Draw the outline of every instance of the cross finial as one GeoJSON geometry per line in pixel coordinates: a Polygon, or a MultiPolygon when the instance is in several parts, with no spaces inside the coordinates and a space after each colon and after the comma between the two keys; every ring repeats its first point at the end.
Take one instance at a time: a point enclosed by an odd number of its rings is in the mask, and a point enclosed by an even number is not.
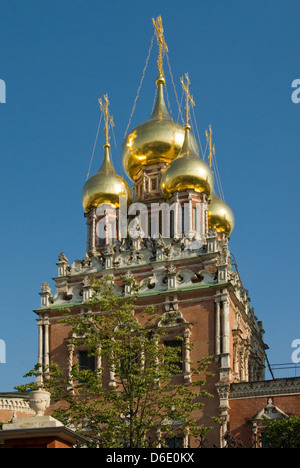
{"type": "Polygon", "coordinates": [[[190,106],[195,106],[195,101],[194,103],[193,97],[190,93],[189,88],[190,84],[190,80],[187,72],[185,75],[186,80],[186,84],[184,81],[184,79],[182,76],[181,81],[182,87],[186,94],[186,107],[185,111],[186,115],[186,126],[189,126],[190,112],[190,106]]]}
{"type": "Polygon", "coordinates": [[[205,132],[207,141],[209,144],[209,157],[208,155],[209,163],[210,167],[212,167],[212,156],[215,155],[215,146],[212,142],[212,129],[210,124],[209,127],[209,135],[207,129],[205,132]]]}
{"type": "Polygon", "coordinates": [[[109,133],[109,128],[115,127],[114,126],[113,116],[111,115],[110,114],[108,109],[110,104],[108,99],[108,95],[106,93],[104,96],[105,105],[100,97],[99,101],[100,107],[105,117],[105,126],[104,131],[106,138],[106,140],[105,145],[109,145],[109,138],[110,140],[109,133]]]}
{"type": "Polygon", "coordinates": [[[155,20],[153,17],[152,19],[156,34],[159,48],[159,54],[157,64],[158,64],[159,76],[162,77],[164,76],[163,67],[163,51],[164,49],[167,53],[168,51],[168,47],[165,41],[164,35],[164,31],[162,23],[162,19],[160,15],[155,22],[155,20]]]}

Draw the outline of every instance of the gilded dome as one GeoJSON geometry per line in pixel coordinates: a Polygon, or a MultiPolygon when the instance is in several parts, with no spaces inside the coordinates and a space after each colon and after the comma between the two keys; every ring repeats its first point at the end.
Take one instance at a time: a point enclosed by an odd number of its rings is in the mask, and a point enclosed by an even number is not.
{"type": "Polygon", "coordinates": [[[233,230],[235,224],[235,220],[233,212],[230,207],[213,192],[211,201],[208,207],[208,225],[209,229],[212,228],[216,229],[219,232],[224,232],[229,236],[233,230]]]}
{"type": "MultiPolygon", "coordinates": [[[[124,139],[122,147],[122,159],[125,172],[132,181],[136,180],[138,172],[142,166],[149,166],[153,164],[162,163],[170,164],[178,155],[182,147],[184,140],[184,129],[182,125],[173,121],[169,114],[165,104],[163,88],[165,81],[163,77],[157,79],[157,97],[154,109],[150,119],[134,128],[124,139]]],[[[191,135],[190,143],[194,151],[198,151],[198,145],[193,135],[191,135]]]]}
{"type": "Polygon", "coordinates": [[[82,202],[85,212],[87,212],[93,207],[97,207],[101,204],[105,203],[113,205],[117,207],[119,206],[119,196],[126,196],[129,203],[132,200],[132,196],[130,188],[126,181],[120,176],[116,172],[111,162],[109,149],[111,148],[108,142],[104,146],[105,151],[103,163],[98,172],[88,179],[85,184],[82,191],[82,202]]]}
{"type": "Polygon", "coordinates": [[[179,155],[165,170],[162,176],[161,185],[162,190],[166,197],[170,197],[177,191],[184,191],[190,189],[200,193],[205,192],[209,195],[213,189],[214,180],[212,171],[204,160],[200,159],[198,152],[195,151],[191,145],[190,132],[190,128],[187,124],[185,127],[185,137],[182,149],[179,155]]]}

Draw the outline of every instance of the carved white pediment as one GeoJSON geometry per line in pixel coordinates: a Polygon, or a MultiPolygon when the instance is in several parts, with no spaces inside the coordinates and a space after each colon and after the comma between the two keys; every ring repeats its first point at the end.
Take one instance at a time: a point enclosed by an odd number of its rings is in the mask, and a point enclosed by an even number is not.
{"type": "Polygon", "coordinates": [[[260,410],[257,414],[253,419],[255,422],[267,420],[282,419],[287,419],[288,417],[286,414],[277,407],[273,405],[273,401],[272,398],[268,398],[268,401],[266,406],[260,410]]]}
{"type": "Polygon", "coordinates": [[[180,325],[186,324],[186,320],[183,317],[180,311],[176,310],[178,311],[175,311],[165,312],[162,316],[157,323],[158,327],[174,327],[180,325]]]}

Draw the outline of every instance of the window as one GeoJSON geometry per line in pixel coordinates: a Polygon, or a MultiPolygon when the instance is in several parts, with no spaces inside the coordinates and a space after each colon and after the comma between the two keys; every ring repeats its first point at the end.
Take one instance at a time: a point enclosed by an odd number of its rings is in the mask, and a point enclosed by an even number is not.
{"type": "Polygon", "coordinates": [[[193,225],[193,230],[194,232],[197,231],[197,210],[195,206],[193,208],[193,221],[192,219],[193,225]]]}
{"type": "Polygon", "coordinates": [[[97,237],[97,245],[98,247],[103,246],[105,245],[106,241],[106,239],[102,237],[97,237]]]}
{"type": "Polygon", "coordinates": [[[165,447],[170,448],[182,448],[184,447],[183,438],[181,437],[174,437],[172,438],[166,438],[165,441],[165,447]]]}
{"type": "Polygon", "coordinates": [[[116,225],[115,221],[110,221],[109,224],[109,240],[112,244],[113,243],[116,241],[116,225]]]}
{"type": "Polygon", "coordinates": [[[170,212],[170,238],[174,238],[175,232],[175,228],[174,230],[175,226],[174,225],[175,221],[174,212],[172,209],[170,212]]]}
{"type": "Polygon", "coordinates": [[[95,371],[95,356],[90,356],[88,355],[88,351],[82,350],[80,351],[78,351],[77,356],[79,368],[80,371],[88,370],[95,371]]]}
{"type": "Polygon", "coordinates": [[[97,246],[100,247],[105,245],[106,243],[106,231],[107,227],[105,223],[105,217],[102,217],[102,218],[98,220],[97,225],[96,234],[97,232],[97,246]]]}
{"type": "Polygon", "coordinates": [[[266,441],[266,435],[265,433],[261,433],[260,438],[261,449],[262,448],[269,448],[269,447],[266,441]]]}
{"type": "Polygon", "coordinates": [[[174,357],[174,362],[173,359],[170,363],[170,365],[174,366],[177,371],[177,373],[181,373],[183,369],[182,348],[182,341],[178,340],[167,340],[163,343],[166,348],[170,348],[174,349],[174,352],[172,358],[174,357]],[[176,355],[176,360],[175,358],[176,355]]]}
{"type": "Polygon", "coordinates": [[[156,178],[152,178],[154,179],[151,179],[151,191],[153,191],[157,189],[157,182],[156,178]]]}
{"type": "Polygon", "coordinates": [[[183,238],[186,233],[185,230],[186,230],[188,225],[187,222],[188,221],[187,216],[187,211],[184,205],[181,210],[181,234],[183,238]]]}

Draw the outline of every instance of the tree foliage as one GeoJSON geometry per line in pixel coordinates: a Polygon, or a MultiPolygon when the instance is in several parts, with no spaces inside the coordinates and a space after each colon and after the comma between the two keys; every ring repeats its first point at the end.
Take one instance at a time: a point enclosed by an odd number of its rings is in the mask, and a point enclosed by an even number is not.
{"type": "MultiPolygon", "coordinates": [[[[73,364],[67,377],[57,365],[52,365],[49,370],[50,377],[43,384],[51,392],[53,400],[64,404],[55,412],[54,416],[69,426],[73,425],[78,431],[90,437],[94,446],[111,448],[126,447],[148,447],[151,439],[151,446],[157,446],[165,438],[171,438],[181,433],[197,437],[205,435],[211,428],[200,425],[194,411],[204,407],[203,399],[213,397],[204,388],[207,377],[211,375],[207,370],[211,361],[208,357],[195,363],[190,362],[191,370],[191,378],[187,382],[173,377],[179,373],[180,358],[177,347],[163,345],[164,338],[172,329],[176,331],[174,314],[170,313],[163,326],[158,326],[158,318],[153,307],[146,307],[136,316],[136,303],[139,286],[133,278],[123,278],[124,282],[130,286],[131,294],[127,296],[116,294],[111,278],[93,280],[93,293],[84,313],[73,315],[71,310],[66,310],[62,321],[72,326],[72,335],[69,340],[69,344],[74,345],[75,349],[85,349],[90,357],[95,359],[97,365],[94,370],[81,368],[77,362],[73,364]]],[[[173,336],[179,341],[184,338],[174,332],[173,336]]],[[[31,375],[40,370],[36,367],[31,375]]]]}
{"type": "Polygon", "coordinates": [[[275,419],[268,424],[263,435],[263,441],[265,446],[269,448],[300,448],[300,416],[291,416],[287,419],[275,419]]]}

